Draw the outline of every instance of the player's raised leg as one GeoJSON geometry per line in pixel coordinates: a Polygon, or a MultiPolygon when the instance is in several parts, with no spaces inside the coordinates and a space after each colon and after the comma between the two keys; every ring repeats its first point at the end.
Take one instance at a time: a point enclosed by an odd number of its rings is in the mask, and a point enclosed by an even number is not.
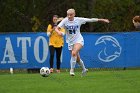
{"type": "Polygon", "coordinates": [[[83,61],[80,57],[79,52],[77,55],[77,63],[81,66],[82,70],[82,76],[85,76],[88,71],[88,69],[86,69],[83,61]]]}

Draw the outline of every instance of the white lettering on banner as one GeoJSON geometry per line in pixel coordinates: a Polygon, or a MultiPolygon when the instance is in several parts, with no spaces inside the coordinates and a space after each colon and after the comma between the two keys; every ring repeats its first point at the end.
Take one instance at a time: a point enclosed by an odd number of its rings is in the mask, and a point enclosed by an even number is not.
{"type": "Polygon", "coordinates": [[[47,40],[42,36],[41,36],[37,37],[37,39],[35,40],[34,49],[34,55],[36,59],[39,63],[44,63],[47,58],[48,54],[48,45],[47,40]],[[43,55],[42,59],[40,59],[39,54],[39,43],[41,39],[43,43],[43,47],[44,51],[43,49],[43,55]]]}
{"type": "Polygon", "coordinates": [[[28,56],[27,53],[27,41],[28,43],[30,48],[31,46],[31,38],[29,37],[17,37],[17,47],[20,47],[20,43],[21,41],[22,53],[22,58],[21,63],[28,63],[27,56],[28,56]]]}
{"type": "Polygon", "coordinates": [[[17,59],[16,61],[13,49],[10,38],[5,38],[6,42],[6,47],[5,47],[3,60],[0,62],[4,64],[6,63],[5,59],[6,61],[6,58],[10,58],[9,59],[8,63],[17,63],[17,59]]]}
{"type": "Polygon", "coordinates": [[[97,45],[101,44],[99,45],[103,44],[103,50],[102,48],[98,54],[98,56],[99,60],[100,60],[104,62],[110,62],[114,60],[120,56],[122,49],[119,43],[116,38],[115,38],[111,36],[102,36],[96,41],[95,45],[97,45]]]}
{"type": "MultiPolygon", "coordinates": [[[[46,38],[42,36],[39,36],[32,40],[31,37],[16,37],[16,39],[18,41],[12,41],[11,43],[11,39],[10,37],[5,37],[5,42],[4,40],[5,44],[4,42],[5,45],[3,49],[3,52],[1,54],[4,56],[0,58],[2,58],[2,61],[0,61],[1,64],[11,63],[15,63],[14,64],[19,62],[22,63],[28,63],[29,61],[30,59],[30,61],[33,60],[37,61],[39,63],[44,63],[46,61],[48,54],[48,44],[46,38]],[[28,57],[29,53],[28,51],[30,47],[31,51],[30,53],[32,53],[32,55],[35,55],[31,58],[28,57]],[[42,44],[39,43],[42,42],[42,44]],[[40,56],[41,54],[41,58],[40,56]]],[[[12,40],[16,40],[14,39],[12,39],[12,40]]]]}

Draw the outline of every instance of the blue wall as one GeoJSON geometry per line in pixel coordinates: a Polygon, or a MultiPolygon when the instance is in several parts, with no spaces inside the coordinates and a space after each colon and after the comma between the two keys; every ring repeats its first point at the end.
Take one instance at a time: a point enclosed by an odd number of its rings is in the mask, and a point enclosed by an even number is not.
{"type": "MultiPolygon", "coordinates": [[[[85,45],[80,52],[81,56],[87,68],[104,68],[109,67],[113,68],[124,67],[139,67],[140,65],[140,32],[124,32],[118,33],[120,32],[116,33],[102,33],[104,34],[98,33],[82,33],[83,36],[85,41],[85,45]]],[[[0,34],[0,67],[1,69],[13,67],[14,68],[39,68],[43,66],[45,66],[49,67],[49,55],[48,38],[46,34],[47,33],[12,33],[8,34],[0,34]]],[[[67,44],[65,43],[63,50],[62,59],[62,63],[61,67],[64,68],[69,68],[70,66],[70,61],[69,63],[70,57],[70,53],[67,48],[67,44]]]]}

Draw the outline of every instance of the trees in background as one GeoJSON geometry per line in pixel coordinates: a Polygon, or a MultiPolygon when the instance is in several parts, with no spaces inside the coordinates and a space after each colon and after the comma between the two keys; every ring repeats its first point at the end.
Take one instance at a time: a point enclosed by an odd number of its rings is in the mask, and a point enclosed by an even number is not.
{"type": "Polygon", "coordinates": [[[136,15],[140,15],[140,0],[0,0],[0,32],[45,32],[46,28],[52,17],[55,13],[61,17],[65,17],[67,9],[72,8],[76,9],[76,15],[78,16],[91,18],[92,17],[103,18],[107,18],[111,20],[111,24],[97,23],[86,23],[86,24],[82,26],[82,31],[91,32],[110,32],[115,31],[113,32],[128,31],[133,31],[134,29],[132,22],[132,18],[136,15]]]}

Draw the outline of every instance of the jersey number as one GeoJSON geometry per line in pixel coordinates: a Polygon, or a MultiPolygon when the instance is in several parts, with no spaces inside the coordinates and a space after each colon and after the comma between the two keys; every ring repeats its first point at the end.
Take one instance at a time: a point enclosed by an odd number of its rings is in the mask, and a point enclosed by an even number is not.
{"type": "Polygon", "coordinates": [[[76,31],[74,30],[69,30],[69,34],[76,34],[76,31]]]}

